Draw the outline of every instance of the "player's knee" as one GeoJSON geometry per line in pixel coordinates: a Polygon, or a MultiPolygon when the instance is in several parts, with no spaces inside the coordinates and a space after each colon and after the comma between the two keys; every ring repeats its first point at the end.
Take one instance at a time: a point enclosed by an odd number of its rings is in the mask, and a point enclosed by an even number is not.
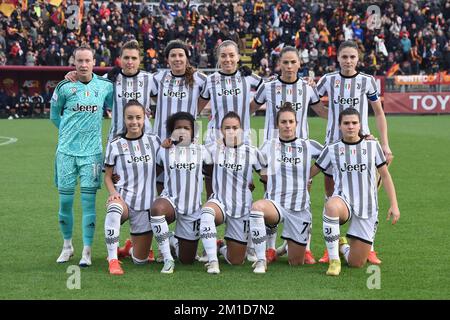
{"type": "Polygon", "coordinates": [[[151,210],[151,216],[161,216],[166,214],[167,212],[167,207],[163,200],[159,199],[156,199],[152,205],[151,210]]]}
{"type": "Polygon", "coordinates": [[[258,211],[263,212],[265,208],[264,202],[263,200],[259,200],[255,202],[252,205],[252,206],[251,210],[254,211],[258,211]]]}
{"type": "Polygon", "coordinates": [[[329,199],[325,205],[325,211],[327,216],[334,217],[338,217],[339,215],[339,206],[334,199],[329,199]]]}

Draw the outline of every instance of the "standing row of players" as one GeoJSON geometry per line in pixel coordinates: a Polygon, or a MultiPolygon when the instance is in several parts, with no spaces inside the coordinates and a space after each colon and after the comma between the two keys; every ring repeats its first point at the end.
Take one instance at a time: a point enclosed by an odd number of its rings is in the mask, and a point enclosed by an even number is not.
{"type": "MultiPolygon", "coordinates": [[[[367,119],[368,98],[373,108],[381,137],[381,146],[388,160],[392,158],[387,139],[386,123],[373,78],[359,73],[355,70],[358,56],[356,44],[349,42],[342,43],[338,56],[342,72],[324,76],[315,89],[297,77],[299,61],[295,48],[286,47],[280,55],[281,75],[277,78],[265,83],[257,76],[246,70],[238,69],[239,54],[236,43],[224,41],[218,48],[219,71],[207,77],[194,70],[188,63],[186,46],[181,42],[175,41],[167,46],[165,51],[171,71],[161,71],[153,75],[138,70],[139,62],[139,45],[135,42],[128,43],[121,49],[122,69],[109,74],[110,82],[92,74],[93,59],[88,48],[80,48],[76,52],[76,82],[64,81],[58,85],[52,100],[52,119],[59,128],[59,139],[57,155],[57,183],[60,196],[60,225],[65,241],[59,262],[67,261],[73,253],[72,237],[72,205],[77,173],[80,175],[83,215],[83,240],[85,244],[80,265],[89,265],[93,231],[95,224],[95,193],[100,184],[99,173],[101,165],[101,122],[99,114],[106,100],[109,107],[114,99],[112,126],[109,141],[120,132],[124,132],[123,107],[130,98],[134,98],[140,102],[148,113],[151,95],[158,95],[155,119],[155,133],[163,139],[167,137],[164,123],[171,114],[183,111],[195,116],[199,113],[210,99],[211,103],[212,118],[208,126],[211,132],[217,131],[225,114],[232,110],[239,116],[246,142],[250,126],[250,114],[256,110],[258,105],[265,102],[267,106],[265,132],[265,138],[270,139],[276,131],[274,119],[277,111],[284,102],[290,102],[297,115],[296,119],[297,127],[296,137],[308,139],[306,115],[309,104],[320,116],[329,118],[327,142],[339,140],[339,132],[336,120],[340,111],[349,107],[360,109],[362,116],[362,132],[368,134],[367,119]],[[329,110],[320,103],[319,95],[329,94],[329,110]],[[257,88],[256,96],[251,103],[250,91],[253,86],[257,88]],[[70,156],[70,161],[63,157],[70,156]]],[[[144,131],[151,131],[150,122],[145,120],[144,131]]],[[[211,134],[208,141],[214,141],[218,137],[211,134]]]]}

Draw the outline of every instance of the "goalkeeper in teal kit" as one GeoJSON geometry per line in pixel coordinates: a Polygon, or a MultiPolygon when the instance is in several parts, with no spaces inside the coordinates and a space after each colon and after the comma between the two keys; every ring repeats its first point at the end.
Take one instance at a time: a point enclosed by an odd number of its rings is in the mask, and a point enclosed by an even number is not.
{"type": "Polygon", "coordinates": [[[112,108],[114,91],[112,81],[99,77],[93,73],[94,61],[93,51],[87,46],[80,46],[74,50],[75,67],[80,79],[75,83],[65,80],[60,82],[57,86],[52,97],[50,118],[59,130],[58,143],[56,155],[55,181],[59,192],[59,224],[64,240],[63,249],[56,262],[61,263],[67,262],[74,254],[72,242],[73,222],[73,200],[78,177],[80,177],[80,186],[82,210],[83,250],[79,266],[91,266],[91,249],[94,235],[96,219],[95,203],[97,190],[101,187],[102,159],[102,123],[104,107],[112,108]]]}

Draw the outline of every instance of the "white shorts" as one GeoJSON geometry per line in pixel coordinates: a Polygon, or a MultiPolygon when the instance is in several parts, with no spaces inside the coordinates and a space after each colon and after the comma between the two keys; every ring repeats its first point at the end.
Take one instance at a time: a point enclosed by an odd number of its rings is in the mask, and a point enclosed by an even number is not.
{"type": "Polygon", "coordinates": [[[280,216],[279,224],[281,221],[284,224],[282,233],[281,238],[285,240],[290,240],[294,242],[299,245],[306,246],[308,241],[311,230],[312,215],[310,208],[300,211],[295,211],[284,208],[274,201],[267,199],[269,201],[274,205],[280,216]]]}
{"type": "Polygon", "coordinates": [[[137,211],[129,207],[128,208],[129,216],[130,230],[130,234],[133,235],[137,236],[146,234],[152,232],[152,231],[149,214],[149,210],[139,211],[137,211]]]}
{"type": "Polygon", "coordinates": [[[247,245],[248,238],[249,232],[249,214],[238,218],[233,217],[230,215],[226,214],[225,206],[219,201],[215,199],[209,199],[208,202],[211,202],[217,205],[221,210],[224,220],[225,225],[226,223],[225,233],[225,237],[224,235],[225,240],[231,240],[239,243],[243,245],[247,245]]]}
{"type": "Polygon", "coordinates": [[[200,238],[200,228],[201,208],[191,214],[180,214],[177,210],[176,206],[171,198],[167,196],[160,196],[160,198],[167,200],[171,205],[174,209],[176,222],[175,231],[175,237],[183,240],[196,241],[200,238]]]}
{"type": "Polygon", "coordinates": [[[376,232],[378,224],[378,212],[370,218],[365,219],[361,218],[354,213],[349,203],[344,197],[340,196],[334,196],[343,200],[349,212],[349,218],[344,224],[348,221],[351,221],[346,235],[349,239],[350,238],[356,239],[368,244],[372,245],[376,232]]]}

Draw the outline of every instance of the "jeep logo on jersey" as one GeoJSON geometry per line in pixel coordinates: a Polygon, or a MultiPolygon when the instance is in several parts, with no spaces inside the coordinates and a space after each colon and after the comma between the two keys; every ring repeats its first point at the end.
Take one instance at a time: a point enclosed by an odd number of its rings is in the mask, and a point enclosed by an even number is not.
{"type": "Polygon", "coordinates": [[[182,99],[186,97],[186,92],[182,91],[183,92],[178,92],[170,90],[163,92],[163,94],[164,96],[174,98],[182,99]]]}
{"type": "Polygon", "coordinates": [[[354,107],[359,104],[359,98],[350,98],[352,97],[347,98],[339,96],[338,96],[337,100],[334,100],[332,101],[336,104],[347,105],[354,107]]]}
{"type": "Polygon", "coordinates": [[[88,112],[95,113],[98,109],[97,105],[82,105],[78,103],[77,104],[76,106],[72,108],[72,111],[79,112],[88,112]]]}
{"type": "Polygon", "coordinates": [[[240,171],[244,168],[243,167],[241,164],[227,163],[226,162],[222,164],[219,164],[220,167],[223,167],[227,169],[231,169],[233,171],[240,171]]]}
{"type": "Polygon", "coordinates": [[[344,163],[343,166],[344,167],[339,169],[341,170],[339,171],[344,172],[348,171],[346,172],[358,171],[361,173],[366,170],[367,170],[367,165],[363,163],[364,164],[353,164],[355,165],[344,163]]]}
{"type": "Polygon", "coordinates": [[[131,156],[129,160],[126,161],[131,164],[131,163],[135,162],[134,163],[144,162],[146,163],[150,161],[151,161],[151,156],[149,155],[144,155],[140,156],[131,156]]]}
{"type": "Polygon", "coordinates": [[[196,168],[196,163],[176,163],[176,162],[169,166],[171,170],[172,169],[183,170],[188,170],[190,171],[196,168]]]}
{"type": "Polygon", "coordinates": [[[241,89],[240,88],[237,88],[233,89],[222,89],[218,94],[218,96],[224,96],[235,95],[239,95],[241,93],[241,89]]]}
{"type": "Polygon", "coordinates": [[[290,164],[296,165],[301,163],[301,158],[299,157],[288,157],[283,155],[280,157],[282,158],[277,160],[280,162],[290,164]]]}
{"type": "Polygon", "coordinates": [[[137,91],[132,92],[122,91],[121,95],[119,92],[118,96],[119,98],[134,99],[138,99],[142,96],[141,92],[137,91]]]}
{"type": "MultiPolygon", "coordinates": [[[[291,103],[292,107],[293,110],[298,111],[302,109],[302,103],[300,102],[296,102],[298,103],[291,103]]],[[[279,105],[276,105],[276,109],[280,110],[281,106],[282,108],[285,102],[281,101],[279,105]]]]}

